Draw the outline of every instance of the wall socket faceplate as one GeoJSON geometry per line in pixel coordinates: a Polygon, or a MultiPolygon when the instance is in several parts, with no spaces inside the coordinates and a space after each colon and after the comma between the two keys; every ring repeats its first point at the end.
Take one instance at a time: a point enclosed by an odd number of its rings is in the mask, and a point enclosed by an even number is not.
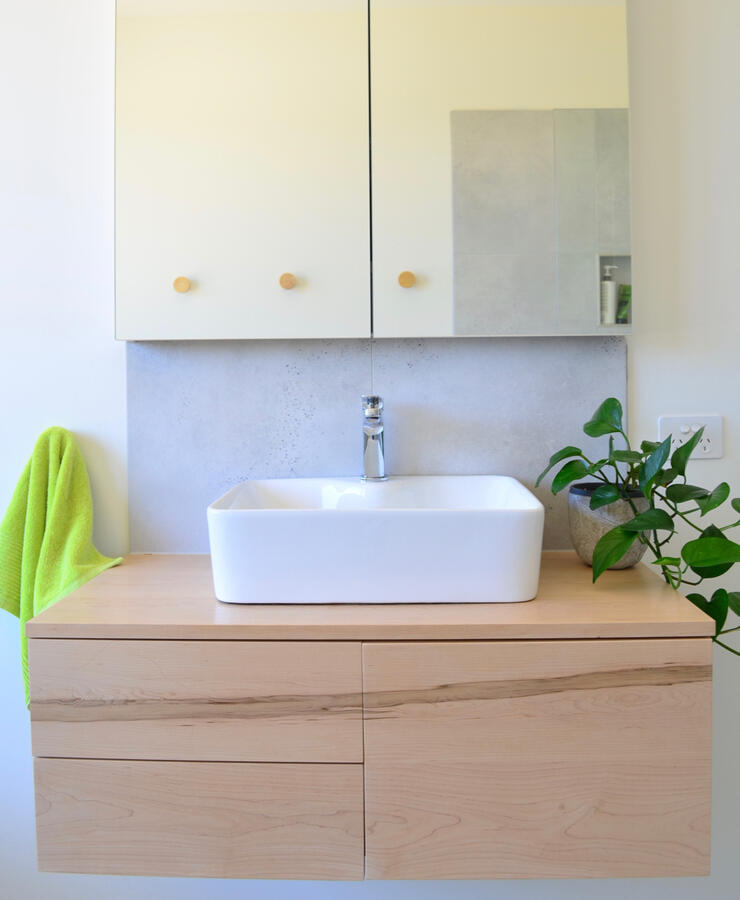
{"type": "Polygon", "coordinates": [[[658,418],[659,441],[663,441],[668,435],[672,435],[672,451],[680,446],[692,437],[694,433],[704,426],[704,431],[701,439],[691,455],[691,459],[715,459],[723,457],[723,423],[722,416],[716,415],[690,415],[668,416],[664,415],[658,418]]]}

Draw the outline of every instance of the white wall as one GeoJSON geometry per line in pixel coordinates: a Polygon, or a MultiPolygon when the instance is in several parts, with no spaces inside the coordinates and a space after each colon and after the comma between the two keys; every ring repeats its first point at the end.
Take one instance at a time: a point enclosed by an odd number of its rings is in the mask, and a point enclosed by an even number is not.
{"type": "MultiPolygon", "coordinates": [[[[93,0],[1,0],[0,5],[0,106],[2,113],[0,159],[0,511],[4,509],[38,434],[49,425],[65,425],[78,435],[89,468],[95,503],[95,538],[100,550],[114,555],[127,550],[125,427],[125,348],[113,341],[112,175],[113,2],[93,0]]],[[[2,739],[0,757],[0,896],[62,896],[72,886],[35,875],[32,787],[27,714],[20,677],[17,619],[0,611],[0,699],[2,739]]],[[[88,896],[98,896],[99,890],[90,883],[88,896]]]]}
{"type": "Polygon", "coordinates": [[[4,507],[39,432],[50,425],[64,425],[77,433],[89,467],[96,507],[96,539],[102,552],[117,553],[127,548],[125,429],[125,347],[113,341],[113,155],[113,2],[35,0],[26,4],[3,0],[0,4],[0,93],[3,118],[0,163],[2,202],[0,214],[0,377],[3,401],[3,437],[0,447],[0,506],[4,507]]]}
{"type": "MultiPolygon", "coordinates": [[[[97,542],[108,553],[126,550],[123,348],[112,343],[111,185],[113,0],[0,0],[0,51],[4,118],[0,151],[4,225],[0,253],[1,300],[0,363],[4,425],[0,450],[0,506],[4,504],[38,431],[55,421],[81,433],[96,496],[97,542]]],[[[740,143],[736,92],[740,68],[734,37],[740,32],[740,5],[733,0],[630,0],[635,191],[635,282],[645,302],[631,347],[633,433],[652,434],[657,413],[676,411],[721,411],[728,425],[725,460],[696,464],[696,478],[710,482],[730,477],[739,486],[737,366],[734,348],[739,321],[734,245],[740,232],[740,184],[737,177],[740,143]]],[[[257,898],[447,898],[452,891],[463,900],[498,898],[604,898],[729,900],[737,895],[737,848],[740,844],[740,779],[737,774],[740,739],[735,690],[738,660],[717,656],[714,847],[714,874],[708,880],[645,880],[594,882],[505,882],[364,884],[240,883],[38,875],[35,871],[32,794],[27,725],[17,664],[17,624],[10,616],[0,615],[0,689],[3,735],[0,750],[0,895],[42,900],[142,897],[191,898],[249,896],[257,898]]]]}
{"type": "MultiPolygon", "coordinates": [[[[633,274],[635,289],[635,333],[628,341],[630,433],[633,440],[657,437],[657,418],[660,414],[717,412],[724,416],[724,458],[691,463],[689,481],[712,488],[724,479],[734,487],[733,496],[740,496],[740,309],[738,285],[738,241],[740,232],[740,119],[738,115],[740,71],[737,37],[740,32],[740,4],[735,0],[630,0],[628,20],[630,57],[633,188],[633,274]]],[[[713,876],[701,890],[705,897],[737,897],[737,849],[740,844],[740,780],[736,764],[740,749],[740,728],[735,687],[740,673],[740,660],[719,649],[715,651],[715,691],[713,849],[713,876]]],[[[728,585],[740,590],[740,573],[735,572],[728,585]]]]}

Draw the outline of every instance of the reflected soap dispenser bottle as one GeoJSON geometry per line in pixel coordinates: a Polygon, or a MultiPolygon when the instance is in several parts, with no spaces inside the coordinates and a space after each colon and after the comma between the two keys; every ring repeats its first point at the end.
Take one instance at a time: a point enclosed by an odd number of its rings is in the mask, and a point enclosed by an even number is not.
{"type": "Polygon", "coordinates": [[[603,271],[603,278],[601,282],[601,292],[600,296],[601,304],[600,308],[602,325],[612,325],[616,324],[617,303],[617,287],[612,273],[618,268],[616,265],[605,265],[603,271]]]}

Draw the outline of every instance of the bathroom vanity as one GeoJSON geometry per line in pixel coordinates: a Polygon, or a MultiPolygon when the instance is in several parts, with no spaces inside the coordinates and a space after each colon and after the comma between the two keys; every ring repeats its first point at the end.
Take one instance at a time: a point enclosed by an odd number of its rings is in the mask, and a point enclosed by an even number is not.
{"type": "Polygon", "coordinates": [[[231,605],[214,598],[209,556],[131,556],[29,623],[32,737],[35,769],[39,869],[53,872],[300,879],[399,879],[674,876],[708,874],[710,849],[712,621],[665,585],[647,566],[606,574],[596,583],[571,552],[545,552],[537,600],[516,604],[436,604],[356,605],[231,605]]]}

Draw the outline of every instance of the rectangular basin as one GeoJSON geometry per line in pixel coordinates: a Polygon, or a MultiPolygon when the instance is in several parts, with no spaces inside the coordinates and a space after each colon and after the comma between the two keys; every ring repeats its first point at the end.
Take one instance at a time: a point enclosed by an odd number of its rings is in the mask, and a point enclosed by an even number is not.
{"type": "Polygon", "coordinates": [[[359,478],[310,478],[254,480],[241,483],[209,506],[207,513],[215,592],[220,601],[234,603],[397,603],[518,602],[533,599],[538,585],[544,514],[543,505],[518,481],[507,476],[398,476],[383,482],[364,482],[359,478]]]}

